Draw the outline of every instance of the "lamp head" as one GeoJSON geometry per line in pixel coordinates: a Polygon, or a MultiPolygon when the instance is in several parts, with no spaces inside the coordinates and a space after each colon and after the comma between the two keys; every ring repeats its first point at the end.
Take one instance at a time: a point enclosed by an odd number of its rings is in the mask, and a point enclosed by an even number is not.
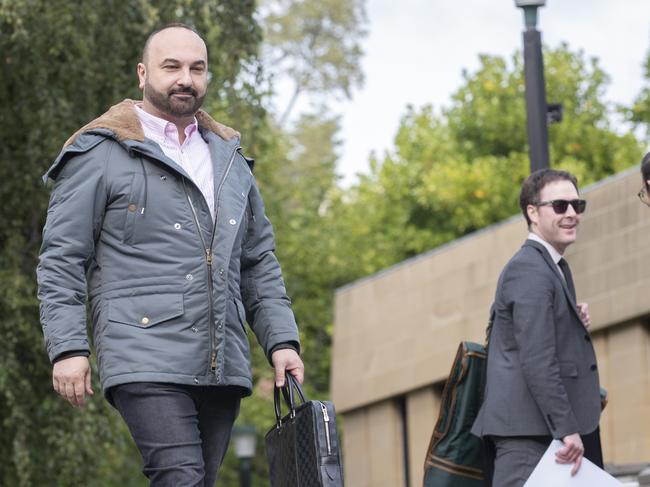
{"type": "Polygon", "coordinates": [[[546,0],[515,0],[516,6],[523,9],[524,15],[525,24],[528,29],[534,29],[537,23],[537,13],[538,7],[541,7],[545,5],[546,0]]]}
{"type": "Polygon", "coordinates": [[[240,459],[249,459],[255,457],[256,443],[256,431],[254,425],[236,425],[233,430],[233,438],[236,457],[240,459]]]}
{"type": "Polygon", "coordinates": [[[515,2],[516,6],[520,8],[529,7],[540,7],[545,6],[545,4],[546,0],[515,0],[515,2]]]}

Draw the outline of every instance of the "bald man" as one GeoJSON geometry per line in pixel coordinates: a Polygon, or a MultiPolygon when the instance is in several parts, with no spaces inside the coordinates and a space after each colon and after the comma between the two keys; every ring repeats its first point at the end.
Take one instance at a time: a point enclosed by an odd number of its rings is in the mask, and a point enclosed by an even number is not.
{"type": "Polygon", "coordinates": [[[275,371],[276,385],[281,386],[289,372],[301,383],[304,374],[297,328],[276,257],[273,231],[252,173],[253,161],[243,155],[239,133],[219,123],[200,109],[208,88],[208,56],[205,42],[190,26],[173,23],[149,35],[137,71],[143,101],[124,100],[71,136],[43,179],[54,180],[37,271],[41,321],[49,357],[53,364],[53,389],[74,407],[82,407],[92,393],[89,359],[91,348],[86,326],[86,301],[90,304],[94,345],[102,391],[123,417],[143,457],[143,471],[153,486],[213,486],[243,397],[252,393],[249,345],[245,326],[248,322],[275,371]]]}

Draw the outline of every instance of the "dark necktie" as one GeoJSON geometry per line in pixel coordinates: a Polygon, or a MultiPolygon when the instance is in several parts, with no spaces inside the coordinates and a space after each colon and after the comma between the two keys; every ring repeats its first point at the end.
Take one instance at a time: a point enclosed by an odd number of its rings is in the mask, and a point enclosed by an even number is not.
{"type": "Polygon", "coordinates": [[[561,258],[558,262],[558,264],[563,274],[568,287],[574,302],[576,302],[576,293],[572,276],[569,266],[565,259],[561,258]]]}

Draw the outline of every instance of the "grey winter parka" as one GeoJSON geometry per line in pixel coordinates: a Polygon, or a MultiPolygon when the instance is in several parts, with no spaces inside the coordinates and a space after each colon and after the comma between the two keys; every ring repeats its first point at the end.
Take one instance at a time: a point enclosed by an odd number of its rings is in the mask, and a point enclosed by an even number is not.
{"type": "Polygon", "coordinates": [[[201,134],[208,143],[213,162],[216,214],[216,225],[201,193],[183,169],[165,155],[157,144],[145,138],[132,100],[125,100],[72,136],[44,177],[54,179],[37,272],[41,320],[50,361],[73,351],[90,351],[86,327],[86,299],[90,302],[93,335],[102,389],[128,382],[144,381],[204,385],[233,385],[242,387],[245,395],[252,389],[249,348],[244,322],[248,322],[267,356],[275,345],[289,343],[299,347],[297,328],[274,252],[274,235],[247,159],[241,153],[239,133],[212,120],[205,112],[196,113],[201,134]]]}

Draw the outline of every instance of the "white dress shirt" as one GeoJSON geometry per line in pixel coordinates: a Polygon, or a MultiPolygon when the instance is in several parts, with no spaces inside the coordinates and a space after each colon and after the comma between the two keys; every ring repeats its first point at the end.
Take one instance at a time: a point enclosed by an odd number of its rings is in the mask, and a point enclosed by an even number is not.
{"type": "Polygon", "coordinates": [[[541,244],[546,248],[562,277],[565,277],[558,263],[563,257],[553,246],[544,240],[536,234],[530,231],[527,238],[531,240],[535,241],[541,244]]]}

